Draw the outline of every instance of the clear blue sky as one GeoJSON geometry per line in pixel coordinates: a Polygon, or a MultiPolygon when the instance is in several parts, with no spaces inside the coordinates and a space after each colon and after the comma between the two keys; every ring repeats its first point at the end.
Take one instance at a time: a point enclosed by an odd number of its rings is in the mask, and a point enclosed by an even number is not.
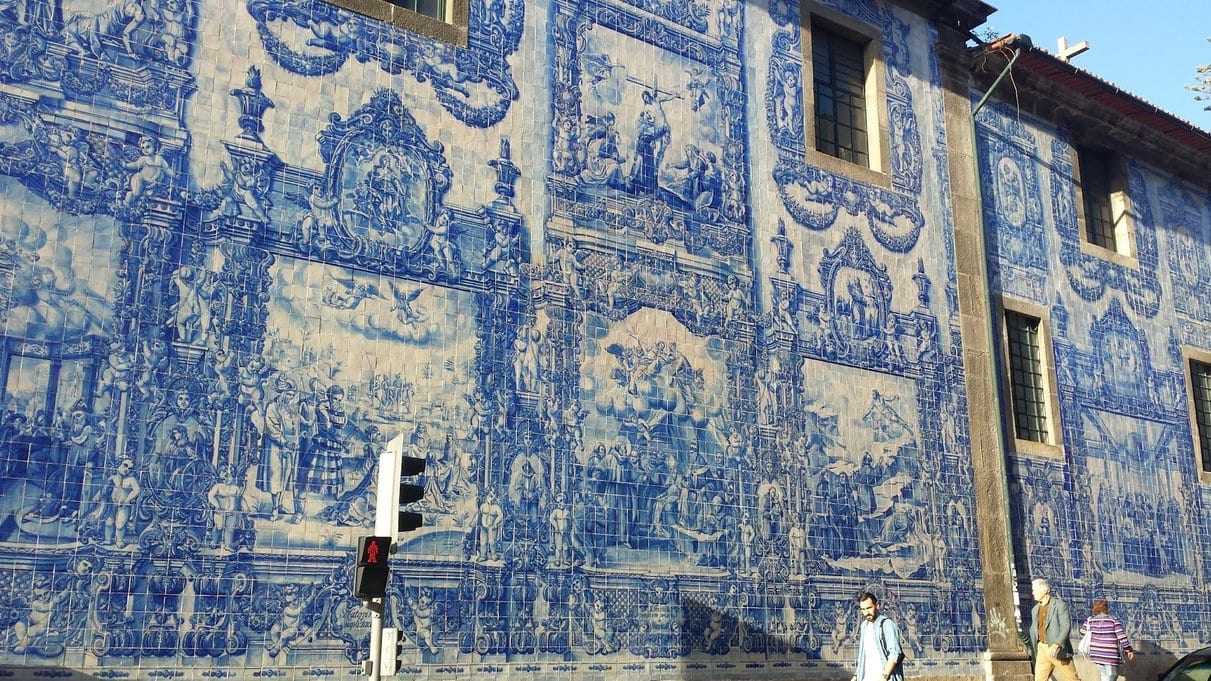
{"type": "Polygon", "coordinates": [[[989,26],[999,35],[1009,33],[1028,34],[1036,45],[1055,54],[1059,36],[1067,36],[1070,45],[1085,39],[1092,45],[1090,50],[1072,59],[1072,63],[1165,110],[1211,132],[1211,112],[1203,109],[1209,102],[1194,101],[1194,93],[1184,88],[1196,82],[1195,68],[1211,62],[1211,0],[984,0],[998,9],[975,33],[982,36],[989,26]]]}

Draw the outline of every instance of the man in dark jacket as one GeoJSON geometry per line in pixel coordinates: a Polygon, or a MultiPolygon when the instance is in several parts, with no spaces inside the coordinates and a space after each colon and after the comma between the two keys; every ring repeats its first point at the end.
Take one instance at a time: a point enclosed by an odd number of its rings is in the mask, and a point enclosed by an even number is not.
{"type": "Polygon", "coordinates": [[[1032,583],[1032,593],[1036,603],[1032,610],[1030,638],[1035,650],[1034,681],[1047,681],[1053,672],[1058,681],[1079,681],[1073,660],[1073,651],[1070,639],[1071,621],[1068,605],[1059,598],[1052,595],[1049,583],[1046,579],[1034,579],[1032,583]]]}

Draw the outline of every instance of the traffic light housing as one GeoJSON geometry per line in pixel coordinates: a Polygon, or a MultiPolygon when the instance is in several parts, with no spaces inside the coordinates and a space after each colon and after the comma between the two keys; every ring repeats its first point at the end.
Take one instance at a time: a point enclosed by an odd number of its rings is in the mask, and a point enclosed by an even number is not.
{"type": "Polygon", "coordinates": [[[394,540],[400,533],[419,529],[423,524],[423,516],[418,512],[403,510],[400,506],[420,501],[426,491],[419,476],[425,471],[426,462],[424,458],[405,455],[405,436],[401,434],[389,442],[380,456],[377,483],[377,497],[375,535],[390,537],[394,540]],[[404,478],[416,478],[411,481],[404,478]]]}
{"type": "Polygon", "coordinates": [[[393,538],[386,536],[361,536],[358,541],[354,591],[354,597],[365,600],[384,597],[389,577],[388,559],[393,538]]]}
{"type": "Polygon", "coordinates": [[[404,652],[404,638],[398,628],[383,628],[381,642],[381,671],[380,676],[388,676],[397,674],[402,665],[404,652]]]}

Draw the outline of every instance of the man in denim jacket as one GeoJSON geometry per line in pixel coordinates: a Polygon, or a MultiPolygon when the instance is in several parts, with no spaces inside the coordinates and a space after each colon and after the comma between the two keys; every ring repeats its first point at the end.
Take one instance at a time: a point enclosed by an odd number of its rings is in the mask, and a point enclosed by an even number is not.
{"type": "Polygon", "coordinates": [[[898,626],[887,617],[879,614],[878,599],[868,591],[859,598],[859,604],[863,619],[859,628],[859,647],[856,673],[850,681],[903,681],[902,661],[904,656],[901,645],[898,626]]]}

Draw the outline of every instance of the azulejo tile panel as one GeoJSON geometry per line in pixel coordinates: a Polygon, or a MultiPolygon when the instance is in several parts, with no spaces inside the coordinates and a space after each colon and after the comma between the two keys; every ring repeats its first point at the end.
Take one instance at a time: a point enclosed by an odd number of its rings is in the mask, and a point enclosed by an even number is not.
{"type": "MultiPolygon", "coordinates": [[[[372,526],[377,455],[386,440],[403,433],[409,452],[428,459],[423,528],[402,540],[385,616],[405,633],[405,673],[415,677],[823,677],[851,664],[858,632],[854,596],[871,588],[903,626],[912,666],[930,676],[977,674],[986,641],[949,210],[932,197],[948,194],[939,73],[929,24],[880,3],[828,3],[884,35],[892,174],[887,188],[832,175],[804,163],[798,4],[681,0],[471,1],[468,48],[461,51],[316,1],[221,6],[183,0],[33,1],[0,6],[0,303],[4,400],[0,444],[0,667],[70,668],[109,678],[295,678],[350,674],[368,652],[369,615],[351,595],[353,540],[372,526]]],[[[1025,565],[1063,579],[1091,579],[1092,565],[1124,585],[1150,615],[1197,578],[1194,544],[1146,546],[1141,535],[1078,532],[1105,496],[1139,493],[1142,465],[1175,484],[1194,479],[1177,409],[1140,411],[1167,399],[1180,374],[1140,324],[1167,311],[1150,297],[1154,282],[1107,276],[1105,290],[1063,293],[1074,328],[1057,342],[1065,420],[1087,444],[1068,468],[1025,460],[1015,472],[1025,518],[1047,518],[1047,532],[1026,523],[1026,541],[1045,548],[1058,536],[1076,548],[1068,561],[1025,565]],[[1141,367],[1138,382],[1104,369],[1129,356],[1141,367]],[[1054,500],[1066,493],[1082,501],[1071,511],[1054,500]],[[1102,486],[1073,484],[1082,471],[1102,486]]],[[[1042,169],[1015,146],[997,142],[998,202],[1019,201],[1016,268],[1043,305],[1056,296],[1042,169]]],[[[1187,533],[1203,524],[1201,495],[1153,504],[1151,518],[1183,517],[1187,533]]],[[[1170,628],[1184,636],[1199,620],[1183,613],[1170,628]]],[[[1131,186],[1156,185],[1142,170],[1131,186]]]]}
{"type": "Polygon", "coordinates": [[[1207,197],[1127,155],[1126,185],[1137,252],[1132,265],[1082,249],[1083,227],[1078,221],[1069,133],[1002,105],[986,107],[977,128],[982,152],[983,198],[987,217],[1013,222],[987,232],[994,244],[989,263],[995,293],[1041,305],[1049,318],[1058,392],[1061,460],[1014,455],[1009,477],[1018,575],[1049,577],[1082,613],[1096,597],[1110,598],[1134,640],[1172,650],[1195,646],[1206,637],[1206,608],[1200,605],[1183,614],[1173,610],[1183,591],[1206,580],[1199,563],[1206,549],[1191,540],[1205,531],[1205,506],[1191,428],[1183,347],[1206,351],[1199,311],[1206,297],[1191,288],[1206,269],[1207,197]]]}

